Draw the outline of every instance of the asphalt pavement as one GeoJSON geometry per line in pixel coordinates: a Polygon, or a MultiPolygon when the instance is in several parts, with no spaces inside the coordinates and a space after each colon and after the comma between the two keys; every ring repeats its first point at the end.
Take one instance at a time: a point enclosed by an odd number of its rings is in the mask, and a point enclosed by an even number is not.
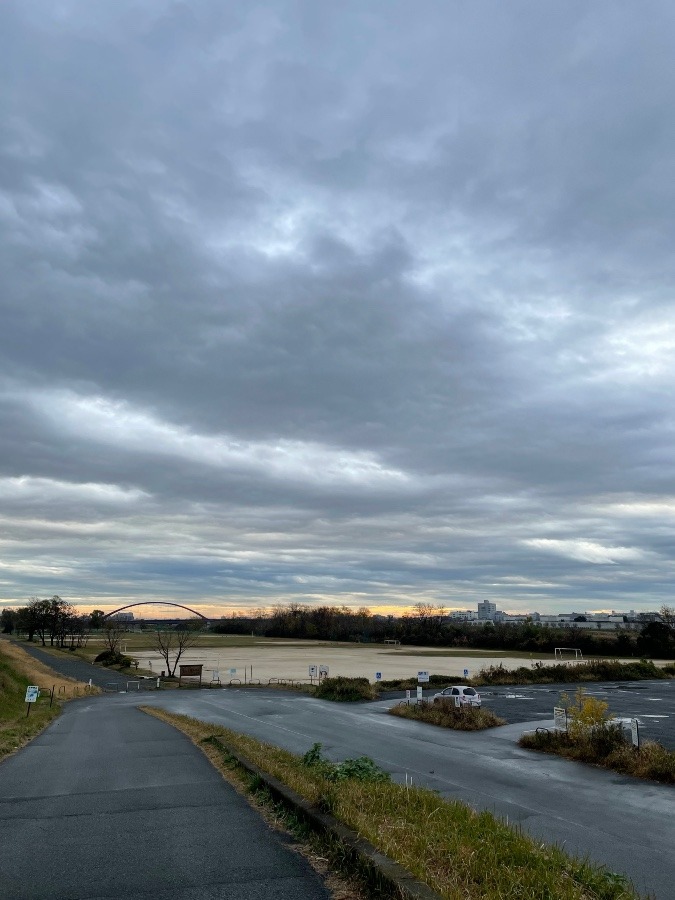
{"type": "MultiPolygon", "coordinates": [[[[80,779],[90,779],[84,793],[97,795],[99,779],[104,799],[108,793],[107,780],[134,758],[134,747],[115,744],[116,730],[128,731],[129,715],[143,716],[133,708],[141,702],[217,723],[301,754],[318,740],[329,758],[336,760],[368,754],[399,781],[411,780],[478,809],[487,809],[534,836],[630,877],[638,890],[659,900],[672,900],[675,881],[675,789],[519,748],[516,742],[523,730],[549,724],[561,691],[574,692],[575,685],[486,688],[483,701],[512,724],[480,733],[455,732],[387,715],[393,699],[361,704],[335,704],[300,694],[255,688],[147,692],[141,699],[134,693],[113,694],[71,702],[55,725],[12,760],[0,765],[0,798],[21,770],[24,783],[47,762],[46,771],[60,779],[60,766],[75,776],[69,761],[72,751],[80,779]],[[60,763],[52,764],[50,736],[76,719],[76,710],[85,710],[94,728],[80,730],[76,741],[56,749],[60,763]],[[92,744],[84,759],[77,753],[92,744]]],[[[131,828],[119,839],[125,820],[107,828],[96,824],[87,851],[73,857],[80,861],[91,851],[97,860],[105,859],[105,877],[117,891],[119,883],[108,857],[124,857],[129,846],[135,860],[131,871],[142,871],[144,858],[154,867],[156,842],[149,836],[168,827],[161,814],[155,827],[155,807],[160,810],[167,797],[182,796],[184,766],[176,767],[170,754],[157,751],[152,758],[152,775],[161,786],[140,811],[138,825],[132,808],[131,828]]],[[[675,688],[670,681],[584,684],[588,693],[608,700],[612,714],[639,717],[646,735],[673,746],[675,688]]],[[[69,784],[47,818],[56,817],[56,827],[47,831],[47,847],[63,833],[73,846],[67,817],[61,830],[58,815],[68,816],[69,784]]],[[[123,892],[131,898],[206,897],[262,897],[268,894],[159,893],[154,888],[151,894],[123,892]]],[[[3,893],[0,880],[0,898],[54,896],[108,898],[107,893],[3,893]]],[[[34,846],[43,847],[43,833],[23,833],[19,859],[25,861],[34,846]]],[[[221,846],[216,827],[197,814],[198,827],[221,846]]],[[[168,853],[158,871],[172,871],[172,856],[168,853]]],[[[3,833],[4,822],[0,821],[0,847],[16,830],[3,833]]],[[[13,878],[28,869],[17,861],[13,878]]],[[[83,841],[90,841],[86,825],[80,833],[83,841]]],[[[142,755],[144,741],[133,741],[142,755]]],[[[80,790],[76,777],[73,792],[78,797],[80,790]]],[[[50,797],[44,784],[38,794],[50,797]]],[[[0,814],[6,816],[8,807],[1,805],[0,814]]],[[[60,874],[57,863],[48,870],[60,874]]],[[[169,832],[168,845],[177,844],[169,832]]],[[[238,856],[240,843],[234,840],[235,852],[238,856]]],[[[315,896],[298,892],[296,897],[315,896]]]]}
{"type": "MultiPolygon", "coordinates": [[[[400,783],[407,779],[479,809],[487,809],[541,841],[558,845],[578,856],[585,857],[631,879],[639,891],[660,900],[672,900],[675,881],[675,788],[618,775],[603,769],[520,748],[516,742],[523,729],[539,725],[542,719],[476,733],[452,731],[387,715],[391,701],[362,704],[336,704],[303,695],[261,689],[231,688],[211,691],[155,692],[145,695],[143,702],[226,726],[301,754],[318,740],[328,757],[337,760],[368,754],[400,783]]],[[[130,694],[95,698],[110,709],[140,702],[130,694]]]]}
{"type": "Polygon", "coordinates": [[[70,702],[52,725],[24,749],[0,764],[0,899],[7,900],[203,900],[328,900],[329,895],[318,876],[280,833],[273,831],[181,732],[127,704],[113,702],[125,696],[116,694],[70,702]]]}
{"type": "MultiPolygon", "coordinates": [[[[122,674],[115,670],[102,668],[91,664],[74,655],[68,656],[61,654],[55,656],[36,646],[23,642],[20,645],[21,649],[33,657],[61,674],[87,683],[91,679],[93,684],[106,690],[126,690],[127,684],[137,683],[141,689],[152,688],[156,685],[155,679],[140,679],[122,674]]],[[[132,685],[131,689],[137,689],[132,685]]]]}

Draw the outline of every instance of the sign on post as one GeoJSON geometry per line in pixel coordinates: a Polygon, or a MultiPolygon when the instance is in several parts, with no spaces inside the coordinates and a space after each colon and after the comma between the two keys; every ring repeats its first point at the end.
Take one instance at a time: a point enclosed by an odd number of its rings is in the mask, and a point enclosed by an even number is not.
{"type": "Polygon", "coordinates": [[[418,675],[417,676],[418,682],[422,683],[425,682],[429,682],[429,672],[427,671],[418,671],[418,675]]]}
{"type": "Polygon", "coordinates": [[[323,678],[328,677],[329,673],[329,667],[326,665],[320,665],[319,668],[319,678],[323,678]]]}
{"type": "Polygon", "coordinates": [[[376,681],[380,681],[382,678],[382,673],[380,672],[376,672],[375,675],[376,681]]]}
{"type": "Polygon", "coordinates": [[[406,691],[406,702],[409,704],[411,697],[411,692],[408,688],[406,691]]]}
{"type": "Polygon", "coordinates": [[[631,719],[631,737],[633,746],[639,749],[640,745],[639,728],[639,724],[638,719],[634,718],[635,719],[631,719]]]}
{"type": "Polygon", "coordinates": [[[464,668],[463,673],[463,677],[465,678],[469,678],[469,670],[468,668],[464,668]]]}
{"type": "Polygon", "coordinates": [[[229,674],[232,676],[236,675],[237,671],[237,669],[235,668],[230,668],[229,670],[229,674]]]}
{"type": "Polygon", "coordinates": [[[417,700],[420,701],[423,699],[423,689],[420,685],[417,688],[417,700]]]}
{"type": "Polygon", "coordinates": [[[567,721],[567,710],[564,708],[554,708],[554,728],[557,730],[567,732],[568,728],[567,721]]]}
{"type": "Polygon", "coordinates": [[[203,664],[181,664],[179,667],[179,687],[181,686],[183,678],[188,677],[198,677],[200,687],[202,682],[202,676],[203,664]]]}
{"type": "Polygon", "coordinates": [[[39,687],[37,686],[31,685],[27,687],[26,692],[25,701],[27,705],[27,709],[26,718],[29,715],[32,703],[36,702],[39,696],[39,687]]]}
{"type": "Polygon", "coordinates": [[[315,665],[310,665],[309,668],[309,674],[310,678],[313,678],[318,677],[318,667],[315,665]]]}

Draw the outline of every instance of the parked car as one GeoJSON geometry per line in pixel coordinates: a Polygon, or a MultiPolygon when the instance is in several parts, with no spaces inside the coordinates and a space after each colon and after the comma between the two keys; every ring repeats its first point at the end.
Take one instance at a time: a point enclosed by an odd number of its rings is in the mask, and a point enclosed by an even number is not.
{"type": "Polygon", "coordinates": [[[467,686],[450,686],[435,694],[432,699],[434,703],[445,701],[455,701],[456,705],[464,706],[481,707],[481,699],[480,695],[473,687],[467,686]]]}

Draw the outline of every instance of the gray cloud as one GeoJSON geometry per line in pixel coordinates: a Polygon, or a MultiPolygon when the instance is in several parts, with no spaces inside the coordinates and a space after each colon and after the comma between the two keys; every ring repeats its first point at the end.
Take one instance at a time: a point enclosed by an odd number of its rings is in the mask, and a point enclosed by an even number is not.
{"type": "Polygon", "coordinates": [[[509,609],[647,607],[672,600],[673,464],[673,118],[672,7],[653,2],[649,17],[623,3],[558,7],[429,2],[423,13],[405,3],[369,4],[120,2],[108,7],[65,0],[53,5],[8,2],[0,10],[0,263],[4,281],[0,301],[0,604],[46,591],[97,604],[122,598],[182,597],[211,606],[263,605],[289,598],[402,607],[423,598],[461,608],[487,596],[509,609]]]}

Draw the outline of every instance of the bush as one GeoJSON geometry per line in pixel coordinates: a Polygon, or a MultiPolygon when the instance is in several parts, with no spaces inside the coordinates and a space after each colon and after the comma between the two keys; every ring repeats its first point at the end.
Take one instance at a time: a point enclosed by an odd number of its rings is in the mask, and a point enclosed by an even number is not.
{"type": "Polygon", "coordinates": [[[502,664],[481,669],[474,683],[498,685],[548,683],[568,683],[582,681],[599,681],[660,679],[668,677],[670,673],[658,667],[650,660],[644,659],[624,664],[616,660],[594,660],[573,664],[550,664],[536,663],[531,668],[521,667],[511,670],[506,669],[502,664]]]}
{"type": "Polygon", "coordinates": [[[391,780],[390,775],[376,765],[370,757],[365,756],[354,759],[347,759],[340,763],[333,763],[321,755],[322,743],[315,743],[302,757],[303,765],[313,769],[329,782],[339,782],[351,779],[368,782],[387,782],[391,780]]]}
{"type": "Polygon", "coordinates": [[[401,717],[421,721],[441,727],[470,731],[481,730],[506,724],[506,720],[502,719],[494,714],[491,710],[480,707],[463,706],[455,707],[454,703],[443,701],[435,703],[426,701],[420,703],[410,704],[402,703],[391,708],[388,713],[401,717]]]}
{"type": "Polygon", "coordinates": [[[323,679],[317,688],[314,696],[324,699],[340,702],[350,702],[375,699],[375,692],[368,679],[360,677],[349,677],[339,676],[337,677],[323,679]]]}
{"type": "Polygon", "coordinates": [[[94,660],[95,663],[99,663],[106,667],[115,666],[126,667],[130,667],[134,661],[129,657],[117,651],[106,650],[96,656],[94,660]]]}

